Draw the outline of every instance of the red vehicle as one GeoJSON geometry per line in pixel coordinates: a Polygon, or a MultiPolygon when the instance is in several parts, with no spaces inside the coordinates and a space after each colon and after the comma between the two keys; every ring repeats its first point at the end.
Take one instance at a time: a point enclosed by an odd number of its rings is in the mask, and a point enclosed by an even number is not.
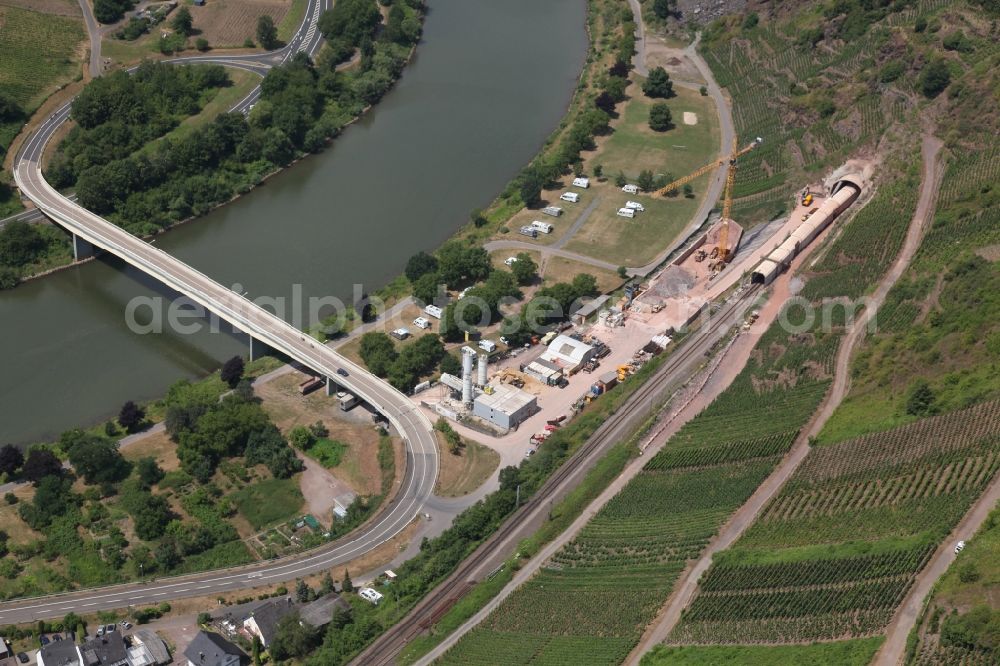
{"type": "Polygon", "coordinates": [[[544,425],[544,429],[549,432],[552,432],[558,429],[558,426],[550,424],[544,425]]]}

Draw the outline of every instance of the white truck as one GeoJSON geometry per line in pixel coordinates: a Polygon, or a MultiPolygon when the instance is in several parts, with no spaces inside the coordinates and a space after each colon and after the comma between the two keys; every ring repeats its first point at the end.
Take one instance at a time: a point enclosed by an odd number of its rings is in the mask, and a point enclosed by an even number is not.
{"type": "Polygon", "coordinates": [[[626,207],[618,208],[617,215],[619,216],[631,219],[635,217],[635,210],[631,208],[626,207]]]}
{"type": "Polygon", "coordinates": [[[431,328],[431,322],[424,317],[420,316],[413,320],[412,324],[420,328],[425,330],[431,328]]]}
{"type": "Polygon", "coordinates": [[[537,231],[548,234],[552,232],[553,228],[552,224],[545,222],[536,220],[532,222],[531,227],[537,231]]]}
{"type": "Polygon", "coordinates": [[[481,339],[478,343],[479,348],[483,350],[488,353],[491,353],[496,350],[496,343],[490,340],[486,339],[481,339]]]}
{"type": "Polygon", "coordinates": [[[560,199],[572,203],[577,203],[579,200],[579,194],[574,192],[565,192],[560,195],[560,199]]]}

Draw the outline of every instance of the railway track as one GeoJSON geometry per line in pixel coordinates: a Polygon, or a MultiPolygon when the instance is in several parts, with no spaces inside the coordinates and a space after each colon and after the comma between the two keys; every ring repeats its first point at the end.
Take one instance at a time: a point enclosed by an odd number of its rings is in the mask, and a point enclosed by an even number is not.
{"type": "Polygon", "coordinates": [[[428,629],[479,581],[499,567],[519,541],[535,531],[547,515],[545,510],[572,489],[609,448],[631,434],[651,413],[654,406],[666,397],[671,386],[686,378],[731,326],[740,323],[745,312],[753,303],[760,291],[760,285],[752,285],[740,296],[710,315],[707,322],[682,344],[660,368],[567,460],[555,471],[536,493],[468,557],[459,564],[455,571],[433,589],[398,623],[390,628],[351,662],[353,666],[370,665],[387,666],[395,663],[395,659],[410,640],[428,629]]]}

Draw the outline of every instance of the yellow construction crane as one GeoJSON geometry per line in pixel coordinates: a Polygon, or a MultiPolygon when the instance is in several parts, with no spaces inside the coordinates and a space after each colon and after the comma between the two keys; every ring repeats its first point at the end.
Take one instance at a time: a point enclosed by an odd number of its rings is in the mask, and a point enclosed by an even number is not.
{"type": "Polygon", "coordinates": [[[727,157],[721,158],[667,185],[656,192],[657,195],[664,195],[675,190],[692,181],[700,176],[728,163],[728,168],[723,200],[722,221],[717,248],[717,265],[726,263],[729,258],[728,235],[737,162],[738,158],[747,153],[763,142],[763,138],[759,137],[741,149],[738,145],[737,139],[734,135],[731,154],[727,157]]]}
{"type": "Polygon", "coordinates": [[[733,153],[727,157],[723,157],[706,165],[687,175],[657,190],[654,194],[660,196],[676,190],[700,176],[728,163],[730,166],[730,177],[734,179],[735,175],[732,172],[738,158],[747,153],[758,145],[764,141],[759,137],[749,144],[741,149],[737,149],[737,141],[734,136],[733,153]]]}

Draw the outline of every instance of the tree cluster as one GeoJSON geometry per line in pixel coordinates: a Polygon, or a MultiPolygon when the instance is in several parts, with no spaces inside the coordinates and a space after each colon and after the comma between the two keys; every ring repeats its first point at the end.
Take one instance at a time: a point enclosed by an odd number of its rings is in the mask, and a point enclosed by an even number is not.
{"type": "Polygon", "coordinates": [[[93,6],[94,16],[100,23],[107,24],[111,24],[120,20],[135,4],[135,0],[94,0],[93,6]]]}
{"type": "MultiPolygon", "coordinates": [[[[360,66],[341,73],[335,67],[341,60],[334,49],[325,51],[316,64],[303,52],[269,71],[262,85],[262,94],[249,118],[237,113],[226,114],[178,138],[162,140],[140,154],[137,150],[167,133],[185,117],[196,112],[207,88],[229,84],[223,68],[203,65],[184,66],[144,63],[131,78],[124,71],[102,77],[89,84],[74,103],[73,116],[79,123],[63,143],[47,172],[50,182],[63,189],[75,185],[82,204],[135,233],[150,233],[193,215],[198,215],[257,184],[263,177],[303,153],[320,151],[349,121],[380,99],[401,74],[410,46],[374,33],[380,15],[373,1],[344,1],[322,16],[320,23],[351,43],[358,36],[361,53],[360,66]]],[[[419,21],[420,15],[410,3],[399,3],[408,21],[419,21]]]]}
{"type": "Polygon", "coordinates": [[[77,429],[64,432],[60,438],[59,447],[64,452],[76,472],[88,485],[103,484],[114,484],[123,480],[131,473],[132,465],[124,459],[118,449],[118,443],[104,436],[92,434],[77,429]]]}
{"type": "Polygon", "coordinates": [[[368,332],[361,337],[360,354],[368,369],[375,375],[386,378],[396,388],[405,392],[412,390],[421,377],[432,372],[445,355],[444,347],[438,335],[434,334],[423,335],[397,353],[393,342],[384,332],[368,332]]]}
{"type": "Polygon", "coordinates": [[[596,278],[588,274],[579,274],[569,283],[561,282],[538,290],[533,298],[522,306],[522,311],[517,319],[505,319],[502,328],[511,345],[518,346],[528,342],[533,334],[553,324],[566,319],[579,307],[581,299],[598,294],[596,278]]]}
{"type": "Polygon", "coordinates": [[[651,98],[669,98],[675,96],[673,89],[673,84],[668,74],[664,68],[658,66],[650,70],[647,80],[643,83],[642,88],[645,95],[651,98]]]}
{"type": "Polygon", "coordinates": [[[0,264],[18,268],[22,267],[38,259],[46,250],[45,240],[35,226],[22,221],[14,221],[0,228],[0,264]]]}

